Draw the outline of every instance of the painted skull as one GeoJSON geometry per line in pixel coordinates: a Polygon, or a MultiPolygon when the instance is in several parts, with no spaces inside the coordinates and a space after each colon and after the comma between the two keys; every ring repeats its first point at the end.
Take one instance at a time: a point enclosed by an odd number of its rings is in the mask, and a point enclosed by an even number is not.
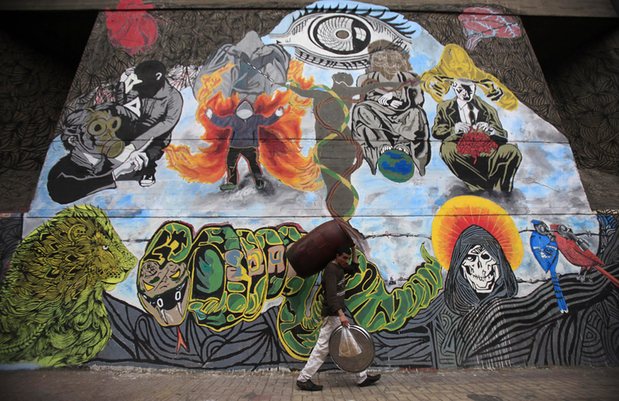
{"type": "Polygon", "coordinates": [[[494,257],[481,245],[477,245],[469,250],[461,265],[462,271],[472,288],[478,293],[491,293],[499,277],[499,269],[498,264],[494,257]]]}

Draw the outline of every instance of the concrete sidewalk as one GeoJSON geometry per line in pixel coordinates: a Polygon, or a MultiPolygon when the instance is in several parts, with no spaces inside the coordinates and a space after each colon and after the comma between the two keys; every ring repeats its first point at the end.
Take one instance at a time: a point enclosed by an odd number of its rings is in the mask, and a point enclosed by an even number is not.
{"type": "Polygon", "coordinates": [[[0,399],[6,401],[36,400],[47,401],[87,401],[91,400],[134,401],[297,401],[313,400],[320,401],[433,400],[512,401],[535,400],[546,401],[619,400],[619,368],[517,368],[494,370],[466,370],[380,371],[383,376],[375,387],[358,388],[350,375],[334,371],[318,373],[315,382],[326,385],[322,392],[311,393],[298,390],[295,385],[296,372],[224,372],[105,367],[91,367],[82,369],[61,369],[0,372],[0,399]]]}

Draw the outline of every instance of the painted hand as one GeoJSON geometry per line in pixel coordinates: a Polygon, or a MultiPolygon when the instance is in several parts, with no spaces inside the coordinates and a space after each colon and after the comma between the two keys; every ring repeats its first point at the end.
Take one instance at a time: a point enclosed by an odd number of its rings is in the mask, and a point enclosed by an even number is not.
{"type": "Polygon", "coordinates": [[[457,134],[461,134],[466,133],[470,130],[471,126],[469,124],[462,122],[456,122],[454,126],[454,132],[457,134]]]}
{"type": "Polygon", "coordinates": [[[117,167],[113,170],[113,174],[114,180],[121,176],[127,174],[141,170],[145,166],[148,161],[148,156],[144,152],[140,151],[136,151],[131,153],[127,159],[117,167]]]}

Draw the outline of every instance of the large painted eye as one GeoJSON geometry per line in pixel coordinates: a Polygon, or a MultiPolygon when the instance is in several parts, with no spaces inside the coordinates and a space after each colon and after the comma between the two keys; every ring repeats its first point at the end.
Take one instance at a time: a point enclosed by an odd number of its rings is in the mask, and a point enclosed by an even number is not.
{"type": "Polygon", "coordinates": [[[102,248],[103,250],[107,251],[109,248],[109,246],[107,245],[103,245],[102,248]]]}
{"type": "Polygon", "coordinates": [[[354,8],[325,9],[320,7],[306,8],[292,22],[285,33],[275,33],[270,35],[279,45],[294,47],[296,58],[307,63],[329,68],[349,70],[362,69],[369,66],[369,57],[368,46],[373,42],[381,40],[391,43],[394,47],[406,52],[411,51],[411,41],[410,36],[415,32],[409,22],[393,23],[399,15],[381,10],[358,10],[354,8]]]}
{"type": "Polygon", "coordinates": [[[331,16],[318,21],[312,26],[313,31],[310,36],[322,49],[331,52],[344,55],[357,53],[366,48],[369,43],[371,35],[367,27],[358,20],[350,16],[331,16]]]}

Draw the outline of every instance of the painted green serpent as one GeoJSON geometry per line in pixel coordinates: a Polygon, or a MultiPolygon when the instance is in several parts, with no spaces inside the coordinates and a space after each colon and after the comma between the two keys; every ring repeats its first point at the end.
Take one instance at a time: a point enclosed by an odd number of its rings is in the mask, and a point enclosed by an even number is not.
{"type": "MultiPolygon", "coordinates": [[[[163,224],[153,235],[139,264],[137,284],[140,301],[146,310],[163,326],[179,326],[190,312],[197,323],[219,333],[244,321],[251,322],[269,307],[278,307],[277,334],[282,346],[288,354],[297,359],[306,359],[317,338],[321,317],[322,294],[319,274],[303,279],[297,276],[284,256],[285,249],[306,234],[297,224],[290,223],[255,230],[234,228],[228,224],[203,226],[195,236],[192,227],[185,222],[176,221],[163,224]]],[[[346,302],[354,320],[370,332],[398,330],[436,297],[443,285],[440,264],[421,246],[423,262],[401,287],[388,291],[377,266],[367,260],[363,254],[359,254],[360,272],[348,279],[346,302]]]]}

